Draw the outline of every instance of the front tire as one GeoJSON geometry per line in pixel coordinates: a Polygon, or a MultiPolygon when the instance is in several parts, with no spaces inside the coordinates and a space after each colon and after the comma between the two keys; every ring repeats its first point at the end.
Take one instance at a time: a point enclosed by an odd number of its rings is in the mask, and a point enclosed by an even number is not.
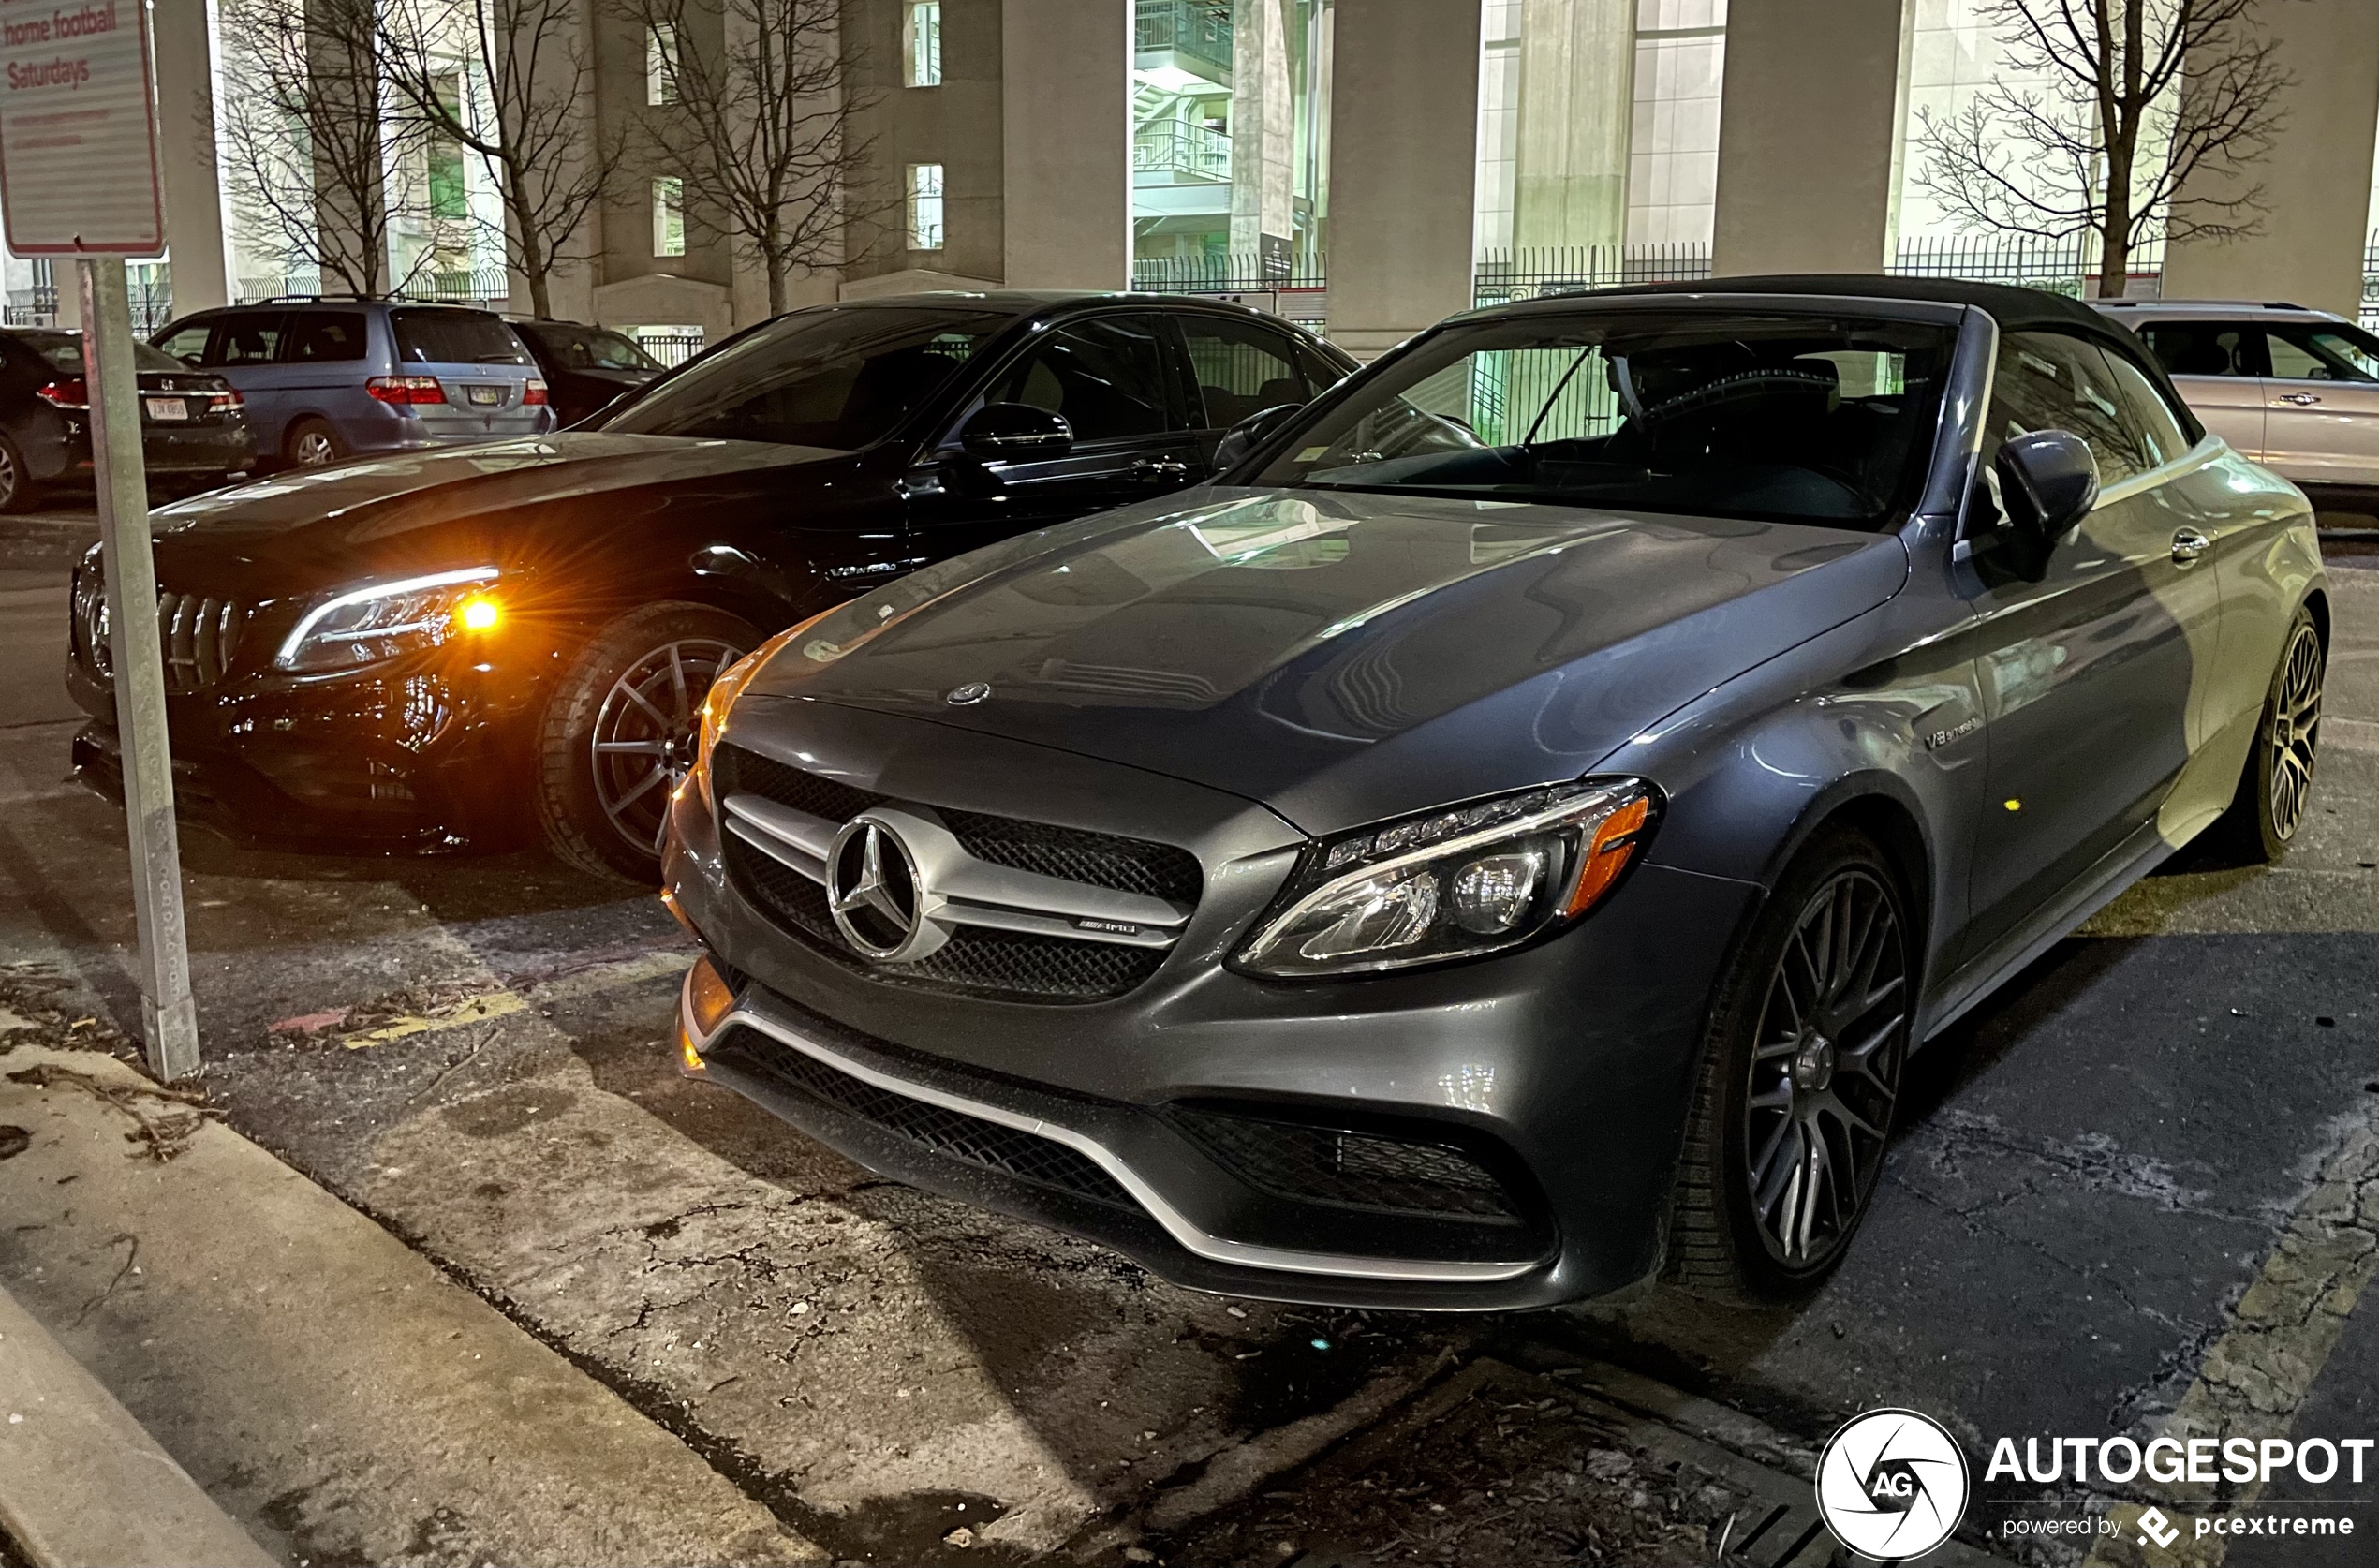
{"type": "Polygon", "coordinates": [[[657,886],[670,795],[692,763],[702,703],[716,677],[762,640],[753,627],[734,615],[693,602],[661,602],[634,611],[609,624],[580,651],[548,700],[539,732],[538,818],[550,846],[560,860],[592,874],[657,886]]]}
{"type": "Polygon", "coordinates": [[[2298,836],[2309,814],[2310,791],[2317,753],[2327,656],[2311,611],[2300,607],[2294,617],[2271,682],[2250,755],[2232,806],[2215,829],[2239,858],[2250,864],[2276,864],[2298,836]]]}
{"type": "Polygon", "coordinates": [[[1722,986],[1711,1020],[1672,1214],[1668,1277],[1691,1290],[1731,1298],[1771,1301],[1806,1295],[1838,1267],[1869,1205],[1890,1132],[1910,1037],[1915,970],[1899,877],[1872,841],[1851,830],[1828,830],[1796,858],[1759,913],[1722,986]]]}

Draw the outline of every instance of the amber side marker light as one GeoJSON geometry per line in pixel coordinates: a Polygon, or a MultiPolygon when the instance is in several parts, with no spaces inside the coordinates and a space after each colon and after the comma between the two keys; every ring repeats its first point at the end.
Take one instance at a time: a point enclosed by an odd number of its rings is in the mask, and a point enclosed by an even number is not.
{"type": "Polygon", "coordinates": [[[1650,800],[1641,795],[1612,813],[1598,827],[1581,860],[1577,880],[1566,906],[1565,916],[1574,919],[1591,908],[1625,869],[1641,842],[1649,819],[1650,800]]]}
{"type": "Polygon", "coordinates": [[[495,629],[503,619],[503,609],[498,599],[484,594],[473,594],[463,600],[455,609],[453,617],[456,625],[461,629],[473,632],[485,632],[495,629]]]}
{"type": "Polygon", "coordinates": [[[736,999],[731,987],[706,956],[694,965],[686,981],[678,1030],[682,1072],[689,1076],[705,1076],[706,1069],[696,1043],[710,1037],[732,1010],[736,999]]]}

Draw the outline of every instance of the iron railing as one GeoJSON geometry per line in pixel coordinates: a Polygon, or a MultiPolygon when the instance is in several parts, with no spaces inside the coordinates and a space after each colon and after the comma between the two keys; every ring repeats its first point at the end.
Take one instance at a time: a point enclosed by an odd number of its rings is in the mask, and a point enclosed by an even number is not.
{"type": "Polygon", "coordinates": [[[1202,125],[1173,119],[1151,120],[1135,130],[1133,141],[1133,166],[1136,173],[1161,173],[1217,183],[1227,183],[1231,180],[1232,148],[1229,136],[1202,125]]]}
{"type": "MultiPolygon", "coordinates": [[[[2061,239],[2046,240],[2024,236],[1969,235],[1901,237],[1888,271],[1897,275],[1954,278],[2007,284],[2076,297],[2097,293],[2099,252],[2095,237],[2086,233],[2061,239]]],[[[2151,241],[2133,250],[2125,293],[2152,296],[2161,290],[2163,244],[2151,241]]]]}
{"type": "Polygon", "coordinates": [[[2368,331],[2379,332],[2379,231],[2375,231],[2367,238],[2360,304],[2358,315],[2360,324],[2368,331]]]}
{"type": "Polygon", "coordinates": [[[1164,293],[1234,293],[1321,288],[1326,286],[1324,263],[1320,257],[1302,261],[1290,255],[1225,254],[1205,256],[1136,259],[1132,265],[1132,287],[1136,291],[1164,293]]]}
{"type": "Polygon", "coordinates": [[[1135,18],[1135,48],[1138,52],[1171,52],[1210,67],[1212,81],[1229,81],[1234,58],[1231,6],[1223,0],[1138,0],[1135,18]]]}
{"type": "Polygon", "coordinates": [[[1709,246],[1706,243],[1679,242],[1667,244],[1494,249],[1480,254],[1474,265],[1474,304],[1483,306],[1635,283],[1699,280],[1710,276],[1709,246]]]}
{"type": "Polygon", "coordinates": [[[634,333],[633,336],[638,345],[664,365],[674,368],[701,352],[705,346],[704,334],[657,333],[634,333]]]}

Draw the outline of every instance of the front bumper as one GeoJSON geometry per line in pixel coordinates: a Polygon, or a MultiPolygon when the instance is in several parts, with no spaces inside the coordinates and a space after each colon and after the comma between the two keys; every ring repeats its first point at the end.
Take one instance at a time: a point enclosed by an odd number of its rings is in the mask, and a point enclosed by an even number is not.
{"type": "MultiPolygon", "coordinates": [[[[168,694],[177,815],[245,845],[304,850],[417,850],[508,843],[523,829],[521,770],[534,765],[531,730],[544,687],[541,671],[458,666],[303,684],[235,677],[217,687],[168,694]]],[[[74,777],[111,799],[123,798],[112,688],[70,656],[66,673],[69,694],[92,719],[72,743],[74,777]]]]}
{"type": "Polygon", "coordinates": [[[1236,975],[1219,963],[1286,876],[1293,836],[1259,806],[1108,765],[892,717],[804,703],[799,747],[839,777],[931,805],[1167,839],[1200,851],[1208,888],[1182,939],[1151,980],[1114,1000],[1063,1007],[993,1000],[885,982],[786,935],[726,875],[716,819],[690,789],[679,798],[665,876],[674,902],[735,985],[736,1011],[725,1020],[682,1019],[681,1031],[714,1076],[872,1170],[1099,1240],[1181,1284],[1234,1294],[1349,1306],[1466,1309],[1536,1308],[1603,1293],[1639,1279],[1655,1265],[1710,992],[1754,887],[1647,864],[1583,925],[1547,943],[1474,964],[1347,982],[1276,984],[1236,975]],[[1516,1224],[1465,1224],[1284,1190],[1186,1131],[1189,1114],[1215,1110],[1256,1121],[1467,1148],[1513,1195],[1516,1224]],[[936,1121],[920,1133],[915,1102],[1068,1151],[1101,1179],[1049,1180],[1025,1146],[1021,1173],[936,1121]]]}

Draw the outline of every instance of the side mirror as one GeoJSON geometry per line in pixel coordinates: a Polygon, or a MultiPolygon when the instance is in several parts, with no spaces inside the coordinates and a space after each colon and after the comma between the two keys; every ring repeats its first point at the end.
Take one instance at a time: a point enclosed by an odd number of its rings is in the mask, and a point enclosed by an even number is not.
{"type": "Polygon", "coordinates": [[[2009,439],[2002,446],[1994,463],[2002,506],[2012,525],[2020,533],[2042,543],[2055,540],[2083,519],[2096,501],[2100,487],[2096,462],[2086,442],[2071,433],[2051,430],[2032,433],[2009,439]]]}
{"type": "Polygon", "coordinates": [[[1015,403],[990,403],[980,408],[968,419],[960,433],[961,443],[969,455],[985,460],[1011,460],[1064,456],[1071,449],[1074,436],[1068,421],[1053,411],[1015,403]]]}
{"type": "Polygon", "coordinates": [[[1264,408],[1248,416],[1231,426],[1219,439],[1211,462],[1212,471],[1219,476],[1240,461],[1255,447],[1306,406],[1301,404],[1282,404],[1264,408]]]}

